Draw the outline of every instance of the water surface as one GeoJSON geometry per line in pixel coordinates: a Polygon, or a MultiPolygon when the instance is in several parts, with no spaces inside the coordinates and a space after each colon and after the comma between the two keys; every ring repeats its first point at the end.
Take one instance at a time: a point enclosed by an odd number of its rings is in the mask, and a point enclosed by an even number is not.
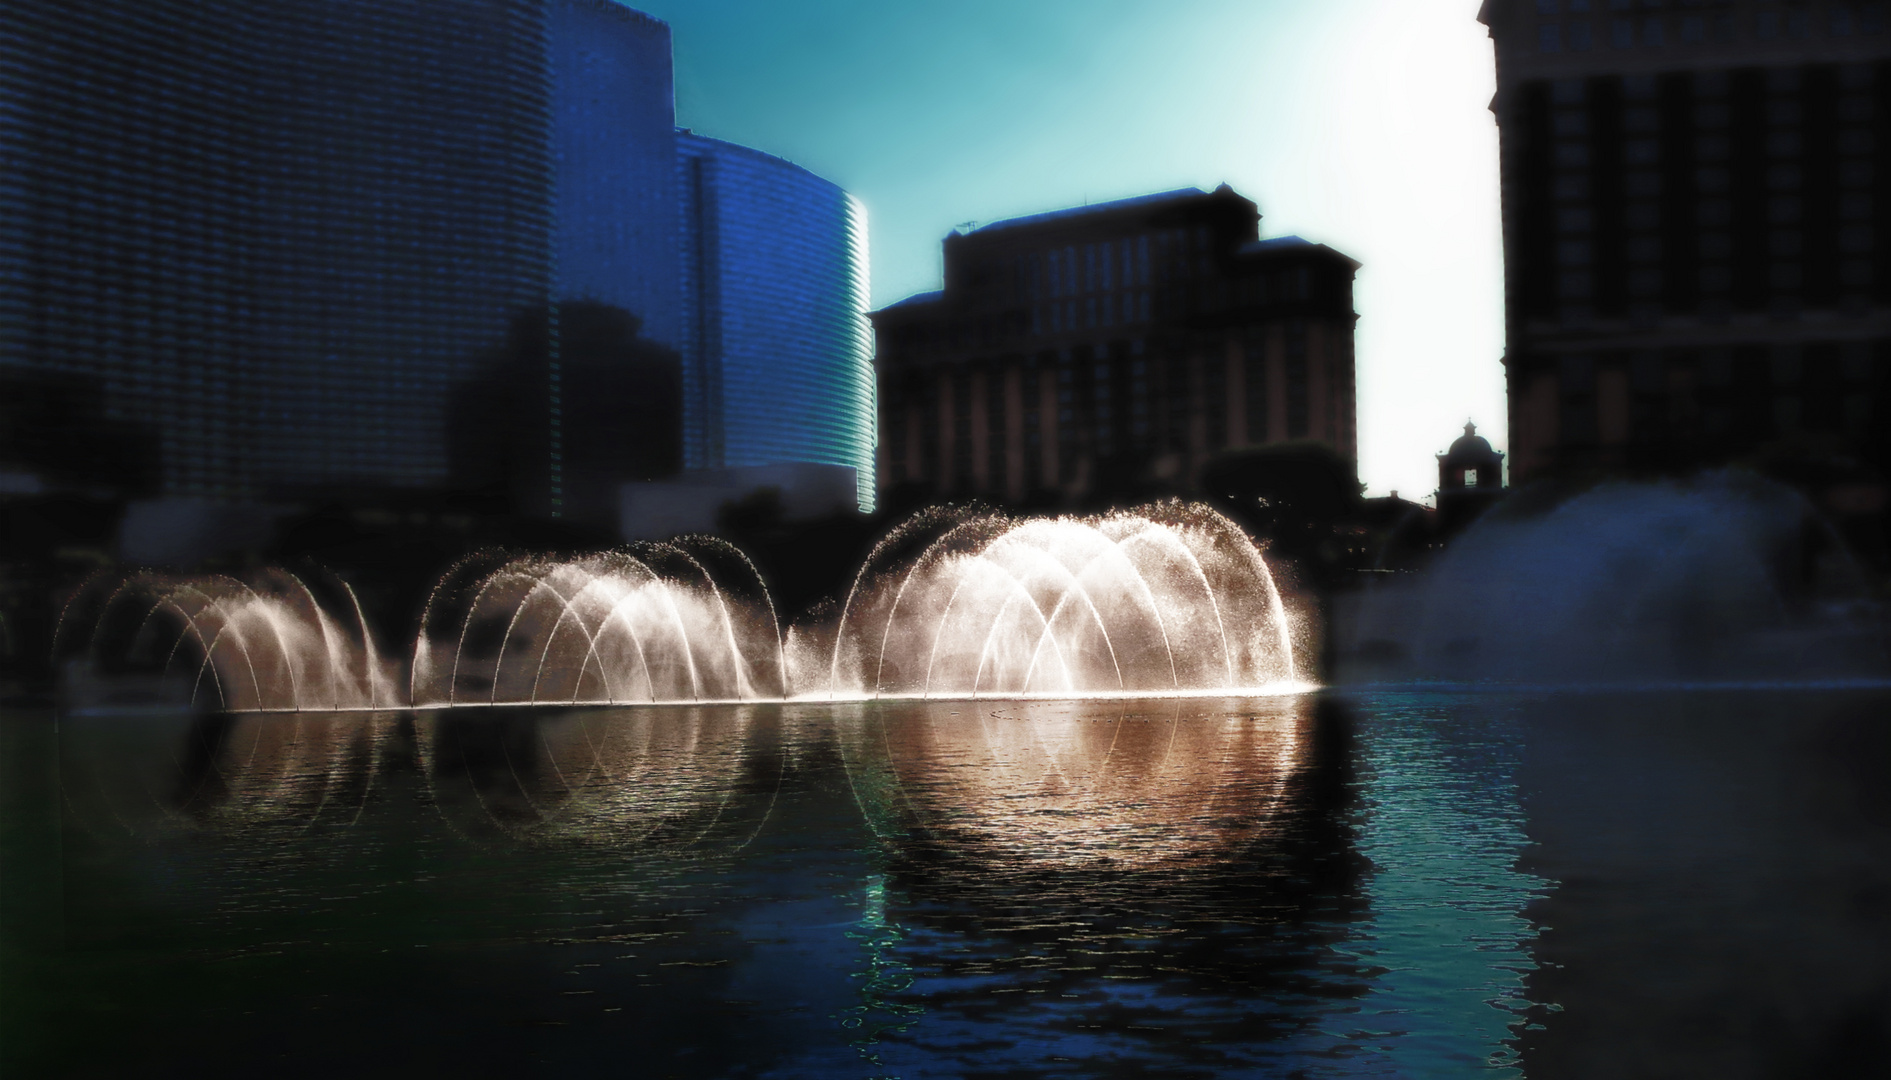
{"type": "Polygon", "coordinates": [[[1884,1056],[1891,999],[1891,830],[1884,695],[1854,692],[1403,694],[1116,702],[957,702],[234,716],[4,714],[4,833],[0,833],[1,1061],[11,1075],[557,1074],[603,1067],[649,1076],[1747,1076],[1859,1074],[1884,1056]]]}

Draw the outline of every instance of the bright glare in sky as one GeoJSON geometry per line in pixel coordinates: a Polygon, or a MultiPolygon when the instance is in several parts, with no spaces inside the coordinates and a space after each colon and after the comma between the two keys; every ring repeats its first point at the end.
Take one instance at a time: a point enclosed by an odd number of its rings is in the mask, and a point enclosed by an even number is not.
{"type": "Polygon", "coordinates": [[[953,227],[1186,186],[1228,184],[1260,205],[1262,236],[1295,234],[1333,247],[1364,263],[1357,284],[1360,475],[1371,493],[1423,498],[1436,488],[1435,458],[1471,418],[1500,450],[1506,445],[1502,349],[1502,273],[1491,50],[1474,0],[965,0],[950,5],[890,4],[875,0],[678,0],[631,4],[672,24],[679,124],[791,159],[856,194],[869,209],[874,306],[940,286],[941,240],[953,227]]]}

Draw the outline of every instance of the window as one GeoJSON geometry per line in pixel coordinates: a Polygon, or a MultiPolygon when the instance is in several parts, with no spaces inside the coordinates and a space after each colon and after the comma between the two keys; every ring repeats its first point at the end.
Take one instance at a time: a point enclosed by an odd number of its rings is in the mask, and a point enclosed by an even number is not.
{"type": "Polygon", "coordinates": [[[1203,363],[1205,427],[1207,449],[1211,452],[1224,448],[1227,443],[1227,413],[1226,356],[1219,352],[1205,358],[1203,363]]]}
{"type": "Polygon", "coordinates": [[[1556,53],[1562,51],[1562,38],[1561,27],[1553,22],[1539,25],[1538,51],[1544,53],[1556,53]]]}
{"type": "Polygon", "coordinates": [[[1249,443],[1258,444],[1267,442],[1269,400],[1263,339],[1257,333],[1249,339],[1244,348],[1244,383],[1246,438],[1249,443]]]}
{"type": "Polygon", "coordinates": [[[1616,18],[1611,21],[1611,46],[1616,49],[1628,49],[1633,47],[1634,41],[1634,25],[1632,19],[1622,18],[1616,18]]]}
{"type": "Polygon", "coordinates": [[[986,425],[988,454],[987,473],[987,487],[1001,490],[1007,485],[1007,408],[1006,375],[1003,370],[993,369],[986,374],[987,401],[986,406],[986,425]]]}
{"type": "Polygon", "coordinates": [[[1569,50],[1576,52],[1586,52],[1591,50],[1593,46],[1593,38],[1591,25],[1586,21],[1578,21],[1570,24],[1567,33],[1569,50]]]}
{"type": "Polygon", "coordinates": [[[1287,438],[1305,438],[1309,432],[1309,367],[1307,353],[1306,326],[1302,320],[1293,320],[1286,326],[1284,368],[1286,390],[1287,438]]]}
{"type": "Polygon", "coordinates": [[[1803,374],[1803,365],[1801,353],[1798,347],[1787,345],[1775,347],[1770,358],[1771,380],[1773,385],[1783,387],[1796,386],[1801,382],[1803,374]]]}

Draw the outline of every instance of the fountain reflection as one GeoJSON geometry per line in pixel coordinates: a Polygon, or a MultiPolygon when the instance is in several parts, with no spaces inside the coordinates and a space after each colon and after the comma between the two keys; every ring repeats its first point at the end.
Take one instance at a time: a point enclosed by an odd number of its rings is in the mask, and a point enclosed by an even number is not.
{"type": "Polygon", "coordinates": [[[1066,1071],[1133,1072],[1140,1063],[1226,1072],[1270,1067],[1320,1041],[1317,1014],[1364,993],[1374,972],[1343,948],[1361,911],[1365,865],[1353,844],[1350,719],[1332,702],[1282,700],[1028,703],[978,709],[931,702],[879,707],[843,721],[842,739],[855,792],[888,850],[884,913],[869,912],[889,927],[863,1012],[887,1016],[867,1050],[889,1070],[948,1051],[958,1038],[991,1046],[993,1057],[957,1050],[1001,1071],[1018,1068],[998,1047],[1030,1044],[1074,1062],[1066,1071]],[[924,1029],[908,1035],[901,1017],[927,1013],[924,1029]]]}
{"type": "Polygon", "coordinates": [[[784,765],[775,733],[779,705],[547,710],[508,708],[418,716],[420,760],[438,810],[462,835],[480,840],[500,838],[537,843],[568,841],[630,846],[645,850],[738,847],[751,839],[767,817],[784,765]]]}
{"type": "Polygon", "coordinates": [[[399,735],[400,716],[387,713],[182,713],[68,717],[61,723],[60,738],[64,789],[72,820],[88,829],[153,836],[180,829],[234,833],[262,829],[306,830],[318,826],[347,826],[359,817],[399,735]]]}
{"type": "Polygon", "coordinates": [[[948,847],[989,859],[1037,866],[1142,868],[1211,862],[1268,830],[1305,755],[1309,711],[1301,699],[1183,699],[1160,700],[1025,702],[931,702],[869,711],[843,730],[843,743],[868,822],[883,835],[948,847]]]}

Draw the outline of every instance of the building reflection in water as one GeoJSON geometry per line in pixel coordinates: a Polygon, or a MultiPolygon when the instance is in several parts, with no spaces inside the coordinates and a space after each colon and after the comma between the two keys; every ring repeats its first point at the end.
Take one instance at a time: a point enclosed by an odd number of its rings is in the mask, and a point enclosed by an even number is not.
{"type": "Polygon", "coordinates": [[[765,823],[782,776],[783,756],[777,736],[779,705],[594,709],[499,708],[421,714],[417,721],[420,762],[440,814],[465,837],[533,842],[580,841],[654,849],[741,846],[765,823]]]}
{"type": "Polygon", "coordinates": [[[1883,693],[1745,691],[1719,694],[1553,698],[1535,710],[1524,774],[1533,869],[1559,884],[1528,911],[1541,930],[1528,979],[1529,997],[1545,1004],[1521,1035],[1522,1063],[1531,1078],[1647,1075],[1739,1078],[1881,1075],[1891,1052],[1891,799],[1883,776],[1891,744],[1883,693]]]}

